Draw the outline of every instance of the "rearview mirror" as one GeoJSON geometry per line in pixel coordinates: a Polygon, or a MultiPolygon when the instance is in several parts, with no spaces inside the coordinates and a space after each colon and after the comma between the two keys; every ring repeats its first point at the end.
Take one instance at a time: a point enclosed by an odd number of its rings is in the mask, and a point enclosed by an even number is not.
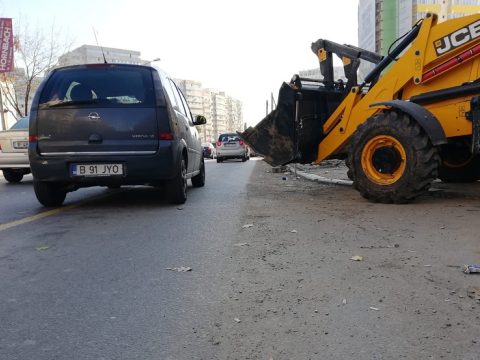
{"type": "Polygon", "coordinates": [[[196,115],[194,119],[194,125],[203,125],[207,123],[205,122],[207,122],[205,117],[201,115],[196,115]]]}

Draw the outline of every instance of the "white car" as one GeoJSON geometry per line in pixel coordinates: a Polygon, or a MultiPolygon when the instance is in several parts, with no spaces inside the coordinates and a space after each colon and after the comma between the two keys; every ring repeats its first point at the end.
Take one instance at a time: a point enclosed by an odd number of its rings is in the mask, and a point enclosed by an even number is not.
{"type": "Polygon", "coordinates": [[[0,169],[3,171],[3,175],[6,180],[11,183],[17,183],[21,181],[24,175],[30,173],[30,168],[28,156],[28,138],[29,116],[22,118],[9,129],[5,131],[0,131],[0,169]]]}
{"type": "Polygon", "coordinates": [[[250,153],[249,148],[240,137],[237,133],[226,133],[220,135],[218,140],[216,144],[217,158],[217,162],[222,162],[226,159],[240,159],[244,162],[250,158],[250,153]]]}

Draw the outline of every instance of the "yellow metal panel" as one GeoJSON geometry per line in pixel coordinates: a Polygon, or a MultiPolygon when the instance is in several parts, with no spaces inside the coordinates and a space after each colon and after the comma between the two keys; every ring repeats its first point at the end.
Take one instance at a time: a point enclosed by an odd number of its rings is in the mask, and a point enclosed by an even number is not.
{"type": "Polygon", "coordinates": [[[318,49],[318,54],[317,54],[320,61],[325,61],[327,58],[327,54],[325,50],[324,49],[320,49],[319,51],[318,49]]]}
{"type": "Polygon", "coordinates": [[[451,12],[454,13],[470,14],[479,13],[480,11],[480,6],[472,5],[452,5],[451,8],[451,12]]]}
{"type": "Polygon", "coordinates": [[[417,2],[417,12],[429,12],[436,13],[438,14],[441,10],[441,5],[439,4],[418,4],[417,2]]]}

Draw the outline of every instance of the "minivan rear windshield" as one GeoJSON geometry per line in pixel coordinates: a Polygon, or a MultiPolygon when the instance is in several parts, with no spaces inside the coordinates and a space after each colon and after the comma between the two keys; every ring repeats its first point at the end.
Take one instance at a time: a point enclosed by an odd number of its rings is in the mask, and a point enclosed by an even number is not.
{"type": "Polygon", "coordinates": [[[90,66],[61,69],[52,74],[45,86],[40,97],[40,107],[55,107],[72,105],[79,106],[83,105],[90,106],[94,103],[96,107],[154,107],[155,97],[151,72],[148,68],[113,65],[109,66],[90,66]]]}

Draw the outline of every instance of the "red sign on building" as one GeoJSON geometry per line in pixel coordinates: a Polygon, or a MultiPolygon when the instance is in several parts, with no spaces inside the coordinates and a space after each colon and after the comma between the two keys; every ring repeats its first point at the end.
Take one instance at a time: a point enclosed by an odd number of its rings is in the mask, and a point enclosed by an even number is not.
{"type": "Polygon", "coordinates": [[[12,26],[12,18],[0,18],[0,73],[9,72],[13,70],[14,48],[14,42],[12,26]]]}

